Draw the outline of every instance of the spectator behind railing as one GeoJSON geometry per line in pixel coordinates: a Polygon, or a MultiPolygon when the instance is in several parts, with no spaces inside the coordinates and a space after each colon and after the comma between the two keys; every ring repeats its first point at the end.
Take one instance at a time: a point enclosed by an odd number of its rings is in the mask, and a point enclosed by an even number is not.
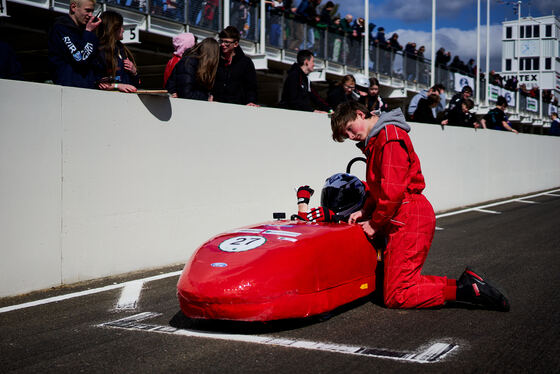
{"type": "Polygon", "coordinates": [[[391,71],[391,55],[389,45],[385,37],[385,31],[383,27],[378,27],[378,31],[376,36],[374,40],[374,46],[379,49],[377,54],[379,67],[378,72],[385,75],[390,75],[391,71]]]}
{"type": "Polygon", "coordinates": [[[122,42],[124,30],[122,15],[114,11],[104,11],[100,17],[102,22],[97,31],[99,42],[98,67],[99,65],[98,87],[103,90],[117,90],[123,92],[136,92],[140,82],[136,64],[133,56],[129,49],[122,42]]]}
{"type": "Polygon", "coordinates": [[[417,54],[416,47],[416,43],[410,42],[406,44],[404,51],[404,55],[406,59],[405,62],[405,67],[406,79],[410,81],[414,81],[416,76],[417,54]]]}
{"type": "Polygon", "coordinates": [[[499,96],[496,103],[496,107],[490,110],[481,120],[481,124],[484,129],[489,129],[510,131],[517,134],[519,132],[512,127],[509,123],[507,116],[505,115],[505,111],[508,105],[506,100],[504,96],[499,96]]]}
{"type": "Polygon", "coordinates": [[[170,76],[175,66],[180,60],[185,52],[191,48],[196,44],[196,37],[191,33],[182,33],[172,38],[174,49],[173,57],[168,61],[164,74],[164,78],[163,87],[165,87],[170,76]]]}
{"type": "Polygon", "coordinates": [[[308,74],[314,71],[314,57],[311,51],[307,50],[300,50],[297,55],[297,62],[292,65],[288,71],[288,74],[284,82],[281,100],[278,106],[288,109],[312,112],[311,111],[324,113],[330,110],[327,103],[312,89],[308,78],[308,74]]]}
{"type": "Polygon", "coordinates": [[[284,11],[284,1],[264,1],[267,5],[268,12],[269,16],[268,22],[269,26],[268,39],[268,44],[275,47],[283,47],[282,22],[282,15],[284,11]]]}
{"type": "Polygon", "coordinates": [[[251,59],[245,55],[239,44],[240,35],[238,30],[233,26],[229,26],[222,30],[219,34],[221,50],[221,55],[213,91],[215,101],[229,103],[253,106],[257,106],[257,83],[255,67],[251,59]]]}
{"type": "Polygon", "coordinates": [[[348,101],[353,101],[357,100],[361,96],[357,93],[355,93],[356,87],[356,81],[353,75],[344,75],[329,91],[327,100],[330,108],[336,108],[340,103],[348,101]]]}
{"type": "Polygon", "coordinates": [[[444,48],[442,47],[437,51],[436,55],[436,59],[435,64],[439,67],[446,67],[449,62],[451,59],[451,55],[449,51],[446,52],[444,48]]]}
{"type": "Polygon", "coordinates": [[[434,110],[438,105],[440,101],[440,96],[434,93],[432,93],[425,98],[421,98],[418,103],[416,110],[414,111],[413,118],[415,122],[425,123],[447,125],[447,120],[439,122],[434,114],[434,110]]]}
{"type": "Polygon", "coordinates": [[[447,124],[451,126],[457,126],[474,128],[478,128],[479,126],[474,115],[469,111],[474,107],[474,103],[472,99],[468,98],[462,100],[459,104],[452,109],[446,111],[445,117],[448,121],[447,124]]]}
{"type": "Polygon", "coordinates": [[[474,76],[476,72],[476,68],[475,61],[474,59],[469,59],[469,60],[466,66],[466,70],[469,75],[473,75],[474,76]]]}
{"type": "Polygon", "coordinates": [[[513,76],[507,79],[509,80],[506,81],[505,88],[508,90],[513,91],[517,91],[518,87],[517,82],[518,84],[517,77],[515,76],[513,76]]]}
{"type": "Polygon", "coordinates": [[[445,87],[441,84],[436,84],[429,89],[424,89],[414,96],[411,100],[408,107],[407,113],[412,120],[417,120],[414,118],[414,114],[417,108],[418,104],[421,99],[426,99],[430,95],[434,94],[439,96],[440,99],[436,107],[432,108],[433,117],[437,118],[438,114],[445,110],[446,97],[445,92],[445,87]]]}
{"type": "Polygon", "coordinates": [[[489,74],[489,83],[496,86],[503,87],[504,86],[503,82],[502,77],[493,70],[491,70],[489,74]]]}
{"type": "Polygon", "coordinates": [[[367,95],[360,97],[359,102],[365,105],[365,106],[371,114],[380,115],[380,112],[389,112],[388,106],[382,99],[379,95],[379,82],[376,77],[369,78],[368,86],[366,87],[367,91],[367,95]]]}
{"type": "Polygon", "coordinates": [[[449,103],[448,109],[450,110],[459,109],[461,105],[463,102],[471,97],[473,92],[472,88],[467,85],[462,88],[462,89],[460,93],[456,93],[451,99],[449,103]]]}
{"type": "Polygon", "coordinates": [[[458,72],[465,73],[467,72],[467,68],[463,61],[458,57],[460,56],[454,56],[454,57],[450,65],[449,64],[449,68],[458,72]]]}
{"type": "Polygon", "coordinates": [[[343,35],[344,33],[342,29],[340,17],[334,17],[331,24],[329,28],[330,33],[333,40],[330,54],[333,62],[340,63],[344,62],[341,55],[343,48],[343,35]]]}
{"type": "Polygon", "coordinates": [[[549,135],[558,136],[560,136],[560,120],[558,119],[558,115],[556,112],[552,112],[550,116],[551,118],[551,126],[549,131],[549,135]]]}
{"type": "Polygon", "coordinates": [[[175,83],[177,95],[180,98],[208,101],[213,101],[213,97],[211,93],[215,83],[220,55],[220,47],[217,41],[212,38],[207,38],[189,50],[177,64],[174,71],[174,77],[169,80],[175,79],[175,83]]]}
{"type": "Polygon", "coordinates": [[[49,65],[54,83],[65,86],[89,88],[96,88],[96,66],[98,50],[98,39],[94,32],[102,21],[93,16],[96,1],[90,0],[70,0],[69,9],[69,14],[57,18],[48,34],[48,53],[49,65]]]}

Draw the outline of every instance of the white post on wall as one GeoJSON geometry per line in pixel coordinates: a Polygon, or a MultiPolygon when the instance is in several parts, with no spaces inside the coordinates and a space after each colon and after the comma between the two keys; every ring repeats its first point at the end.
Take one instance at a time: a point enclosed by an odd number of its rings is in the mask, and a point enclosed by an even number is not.
{"type": "Polygon", "coordinates": [[[516,111],[519,115],[520,86],[520,64],[521,66],[520,59],[520,43],[521,39],[520,35],[521,23],[520,24],[521,18],[521,1],[519,0],[518,3],[518,17],[517,40],[516,46],[517,62],[517,80],[516,103],[516,111]]]}
{"type": "Polygon", "coordinates": [[[432,0],[432,26],[431,45],[432,43],[431,50],[431,74],[430,87],[433,87],[435,84],[435,57],[436,53],[435,51],[436,47],[435,43],[436,37],[436,31],[435,27],[436,17],[436,0],[432,0]]]}
{"type": "Polygon", "coordinates": [[[224,0],[223,3],[223,28],[225,28],[230,25],[230,0],[224,0]]]}
{"type": "Polygon", "coordinates": [[[480,103],[480,14],[481,0],[477,0],[477,37],[476,58],[476,62],[477,70],[475,79],[476,89],[475,88],[476,94],[476,104],[479,105],[480,103]]]}
{"type": "MultiPolygon", "coordinates": [[[[486,43],[486,78],[485,83],[486,81],[485,88],[486,91],[485,96],[485,106],[488,107],[489,105],[489,82],[490,60],[490,0],[487,0],[487,14],[486,43]]],[[[477,71],[478,73],[478,68],[477,71]]]]}
{"type": "MultiPolygon", "coordinates": [[[[543,119],[543,102],[542,87],[539,87],[539,117],[542,122],[543,119]]],[[[539,77],[541,77],[542,76],[539,71],[539,77]]],[[[540,81],[539,82],[540,84],[540,81]]]]}
{"type": "Polygon", "coordinates": [[[266,52],[266,36],[265,32],[266,28],[266,15],[265,0],[261,0],[260,3],[260,52],[263,56],[266,52]]]}
{"type": "Polygon", "coordinates": [[[365,26],[364,47],[364,72],[365,76],[369,79],[369,31],[370,33],[369,26],[369,0],[364,0],[364,10],[365,14],[364,21],[365,26]]]}

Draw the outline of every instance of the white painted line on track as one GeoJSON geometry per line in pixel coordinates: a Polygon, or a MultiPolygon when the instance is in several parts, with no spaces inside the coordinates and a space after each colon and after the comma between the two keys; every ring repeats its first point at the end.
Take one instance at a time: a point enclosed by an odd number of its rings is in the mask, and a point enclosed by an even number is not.
{"type": "Polygon", "coordinates": [[[435,228],[436,231],[441,231],[445,229],[437,226],[435,228]]]}
{"type": "Polygon", "coordinates": [[[162,315],[161,313],[145,312],[114,321],[104,323],[96,326],[139,331],[143,331],[201,338],[206,338],[285,347],[355,355],[420,363],[433,363],[441,361],[449,352],[456,349],[459,345],[438,342],[416,352],[408,352],[396,351],[380,348],[374,348],[331,343],[291,339],[291,338],[256,335],[231,334],[190,330],[161,325],[141,323],[141,321],[162,315]]]}
{"type": "Polygon", "coordinates": [[[546,193],[543,195],[547,196],[560,197],[560,194],[550,193],[546,193]]]}
{"type": "Polygon", "coordinates": [[[123,287],[120,298],[114,310],[131,310],[136,309],[140,295],[144,282],[143,280],[138,280],[129,282],[123,287]]]}
{"type": "MultiPolygon", "coordinates": [[[[514,199],[506,200],[480,206],[449,212],[436,215],[436,219],[451,216],[465,213],[482,209],[488,208],[505,204],[513,202],[520,199],[519,197],[514,199]]],[[[549,195],[554,195],[555,192],[560,192],[560,189],[551,190],[528,196],[523,197],[523,199],[529,199],[542,196],[549,195]]]]}
{"type": "Polygon", "coordinates": [[[86,290],[68,294],[48,298],[29,302],[0,308],[0,313],[3,313],[26,308],[32,307],[79,297],[98,293],[117,289],[125,286],[129,283],[141,281],[144,282],[148,282],[167,278],[180,275],[182,271],[173,272],[167,273],[136,280],[115,284],[93,289],[86,290]]]}
{"type": "Polygon", "coordinates": [[[533,204],[539,204],[539,202],[532,201],[528,200],[521,199],[517,199],[516,202],[522,203],[533,204]]]}
{"type": "Polygon", "coordinates": [[[484,213],[495,214],[501,214],[501,212],[491,210],[483,209],[473,209],[473,211],[484,213]]]}

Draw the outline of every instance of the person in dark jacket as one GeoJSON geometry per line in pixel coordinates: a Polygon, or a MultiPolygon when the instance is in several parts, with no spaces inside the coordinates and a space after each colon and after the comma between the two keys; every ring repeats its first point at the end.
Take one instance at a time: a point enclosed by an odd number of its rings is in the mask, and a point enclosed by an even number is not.
{"type": "Polygon", "coordinates": [[[218,42],[212,38],[207,38],[187,52],[175,67],[174,74],[176,93],[179,98],[192,99],[206,101],[214,101],[211,91],[214,85],[220,56],[220,48],[218,42]]]}
{"type": "Polygon", "coordinates": [[[97,56],[98,40],[94,32],[101,23],[101,19],[92,16],[95,6],[95,0],[70,0],[69,14],[56,19],[49,33],[48,38],[49,63],[54,83],[67,86],[95,88],[96,82],[95,64],[97,56]]]}
{"type": "Polygon", "coordinates": [[[446,125],[448,121],[446,119],[440,123],[435,116],[432,109],[436,107],[440,101],[440,97],[436,94],[431,94],[426,97],[419,100],[418,105],[414,113],[413,117],[415,122],[437,124],[446,125]]]}
{"type": "Polygon", "coordinates": [[[325,112],[329,110],[328,104],[313,91],[310,85],[307,75],[314,70],[314,55],[308,50],[300,50],[297,55],[297,62],[292,65],[288,71],[288,75],[284,83],[280,106],[287,109],[306,111],[325,112]]]}
{"type": "Polygon", "coordinates": [[[257,83],[255,67],[251,59],[245,55],[239,45],[240,33],[234,26],[228,26],[219,33],[221,52],[221,57],[219,63],[213,92],[215,101],[253,106],[257,106],[257,83]]]}
{"type": "Polygon", "coordinates": [[[448,110],[446,114],[446,117],[450,126],[456,126],[476,128],[479,126],[474,115],[469,111],[474,107],[474,103],[472,99],[467,98],[462,100],[459,104],[452,109],[448,110]]]}
{"type": "Polygon", "coordinates": [[[348,101],[357,100],[360,95],[354,96],[354,92],[356,88],[356,82],[355,78],[351,75],[346,75],[329,91],[327,99],[330,108],[336,108],[340,103],[348,101]]]}
{"type": "Polygon", "coordinates": [[[122,15],[114,11],[105,11],[101,16],[102,24],[97,30],[97,34],[99,41],[98,68],[98,88],[105,90],[117,90],[123,92],[136,92],[140,82],[134,58],[131,52],[122,42],[124,31],[122,15]]]}
{"type": "Polygon", "coordinates": [[[505,113],[505,111],[508,105],[506,98],[503,96],[499,96],[496,103],[496,107],[490,110],[480,121],[481,124],[484,129],[491,128],[489,129],[508,131],[518,134],[518,131],[512,127],[505,113]]]}
{"type": "Polygon", "coordinates": [[[368,82],[367,95],[360,97],[359,102],[364,104],[370,113],[378,115],[382,112],[387,112],[389,111],[387,103],[383,102],[382,98],[379,95],[379,87],[380,85],[378,79],[374,77],[370,77],[368,82]]]}

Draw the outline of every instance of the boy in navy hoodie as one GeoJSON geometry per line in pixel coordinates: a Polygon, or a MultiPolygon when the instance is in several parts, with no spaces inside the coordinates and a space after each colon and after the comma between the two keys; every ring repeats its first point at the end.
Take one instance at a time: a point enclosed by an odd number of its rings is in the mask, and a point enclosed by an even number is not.
{"type": "Polygon", "coordinates": [[[95,64],[98,48],[98,40],[94,31],[102,23],[101,19],[93,16],[95,5],[95,0],[70,0],[69,14],[57,18],[49,33],[48,39],[49,61],[54,83],[59,85],[88,88],[96,88],[96,79],[95,64]]]}

